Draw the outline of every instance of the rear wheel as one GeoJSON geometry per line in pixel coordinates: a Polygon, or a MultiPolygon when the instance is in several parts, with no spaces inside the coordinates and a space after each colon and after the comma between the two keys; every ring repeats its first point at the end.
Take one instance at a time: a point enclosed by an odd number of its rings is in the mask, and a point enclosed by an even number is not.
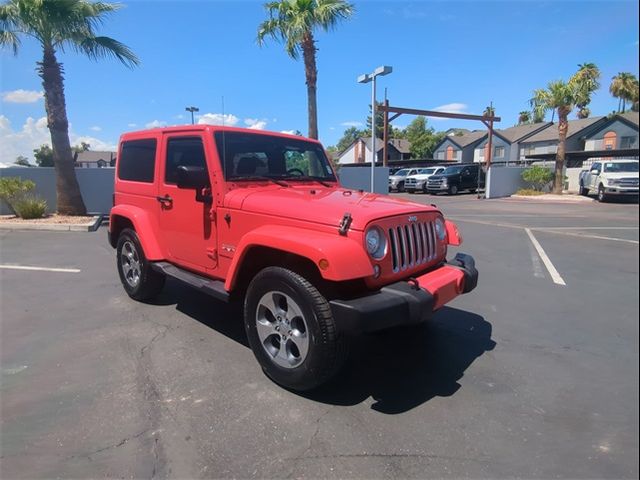
{"type": "Polygon", "coordinates": [[[347,349],[346,338],[338,334],[329,304],[323,295],[309,282],[303,277],[292,271],[279,267],[267,267],[257,274],[248,287],[244,308],[244,323],[250,345],[256,358],[267,375],[277,383],[294,390],[308,390],[316,387],[327,381],[337,373],[345,360],[347,349]]]}
{"type": "Polygon", "coordinates": [[[146,258],[138,237],[135,231],[131,229],[124,229],[119,235],[116,249],[117,255],[117,265],[120,278],[123,286],[125,290],[130,297],[140,301],[151,299],[157,295],[163,288],[165,281],[165,277],[162,273],[154,271],[146,258]]]}
{"type": "Polygon", "coordinates": [[[579,194],[583,196],[588,196],[589,190],[582,185],[584,184],[580,184],[579,190],[579,194]]]}

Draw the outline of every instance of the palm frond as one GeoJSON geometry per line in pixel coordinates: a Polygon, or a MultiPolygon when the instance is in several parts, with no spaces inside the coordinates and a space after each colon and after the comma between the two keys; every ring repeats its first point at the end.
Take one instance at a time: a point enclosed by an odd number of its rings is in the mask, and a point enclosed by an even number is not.
{"type": "Polygon", "coordinates": [[[0,46],[7,46],[11,48],[14,55],[17,55],[21,43],[20,39],[17,34],[11,31],[5,30],[0,30],[0,46]]]}
{"type": "Polygon", "coordinates": [[[90,37],[82,35],[78,40],[72,44],[75,49],[85,54],[93,60],[98,60],[104,58],[114,58],[120,61],[126,66],[131,68],[140,64],[138,57],[124,44],[112,38],[104,36],[90,37]]]}

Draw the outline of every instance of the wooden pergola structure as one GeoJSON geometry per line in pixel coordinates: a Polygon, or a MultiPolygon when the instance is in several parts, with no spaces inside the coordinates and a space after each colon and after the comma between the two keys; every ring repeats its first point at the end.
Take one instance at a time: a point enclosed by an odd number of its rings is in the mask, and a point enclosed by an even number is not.
{"type": "MultiPolygon", "coordinates": [[[[388,100],[385,100],[384,104],[376,108],[384,112],[383,133],[383,166],[387,166],[388,131],[389,123],[403,114],[418,115],[429,117],[447,118],[452,119],[481,121],[488,129],[488,154],[485,159],[486,169],[491,165],[492,153],[493,128],[494,122],[500,122],[501,118],[496,116],[464,114],[406,108],[389,106],[388,100]],[[389,116],[390,112],[393,115],[389,116]]],[[[374,158],[376,153],[374,152],[374,158]]]]}

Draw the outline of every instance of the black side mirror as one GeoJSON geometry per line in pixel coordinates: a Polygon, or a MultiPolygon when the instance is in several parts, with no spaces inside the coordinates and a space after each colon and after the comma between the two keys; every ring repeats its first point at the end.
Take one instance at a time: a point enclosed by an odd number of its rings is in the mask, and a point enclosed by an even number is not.
{"type": "Polygon", "coordinates": [[[210,184],[207,171],[205,168],[196,166],[189,166],[181,165],[177,167],[176,179],[178,188],[193,189],[201,189],[209,186],[210,184]]]}

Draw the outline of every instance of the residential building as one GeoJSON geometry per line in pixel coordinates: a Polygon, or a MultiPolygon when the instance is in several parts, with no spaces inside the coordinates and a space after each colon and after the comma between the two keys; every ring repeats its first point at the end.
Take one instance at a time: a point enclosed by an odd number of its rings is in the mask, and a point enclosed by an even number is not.
{"type": "MultiPolygon", "coordinates": [[[[494,163],[506,163],[518,161],[519,144],[539,132],[551,126],[552,122],[520,125],[504,129],[495,129],[492,138],[492,147],[493,153],[490,160],[494,163]]],[[[488,135],[475,147],[473,161],[477,163],[484,163],[488,155],[489,142],[488,135]]]]}
{"type": "MultiPolygon", "coordinates": [[[[553,154],[557,153],[558,139],[558,131],[557,124],[552,123],[546,128],[533,135],[526,138],[519,143],[518,152],[518,159],[523,160],[528,156],[534,155],[553,154]]],[[[579,151],[585,149],[585,138],[589,135],[598,130],[603,124],[607,122],[607,118],[602,116],[579,119],[569,121],[566,143],[566,151],[579,151]]]]}
{"type": "Polygon", "coordinates": [[[78,152],[76,157],[75,164],[76,168],[96,168],[115,167],[116,153],[107,151],[91,151],[87,150],[87,151],[78,152]]]}
{"type": "Polygon", "coordinates": [[[451,135],[446,137],[434,147],[434,159],[442,161],[447,161],[461,163],[472,163],[474,159],[474,151],[476,147],[488,133],[486,130],[477,130],[461,135],[451,135]]]}
{"type": "MultiPolygon", "coordinates": [[[[356,140],[337,156],[337,164],[370,163],[373,157],[372,150],[372,137],[361,137],[356,140]]],[[[387,154],[387,160],[408,160],[410,157],[410,142],[405,139],[392,139],[388,141],[387,154]]],[[[383,148],[384,144],[383,140],[378,138],[376,141],[376,162],[382,162],[383,156],[383,148]]]]}
{"type": "Polygon", "coordinates": [[[638,139],[639,125],[639,112],[626,112],[626,113],[614,115],[609,118],[594,131],[585,136],[585,151],[638,149],[639,145],[638,139]]]}

